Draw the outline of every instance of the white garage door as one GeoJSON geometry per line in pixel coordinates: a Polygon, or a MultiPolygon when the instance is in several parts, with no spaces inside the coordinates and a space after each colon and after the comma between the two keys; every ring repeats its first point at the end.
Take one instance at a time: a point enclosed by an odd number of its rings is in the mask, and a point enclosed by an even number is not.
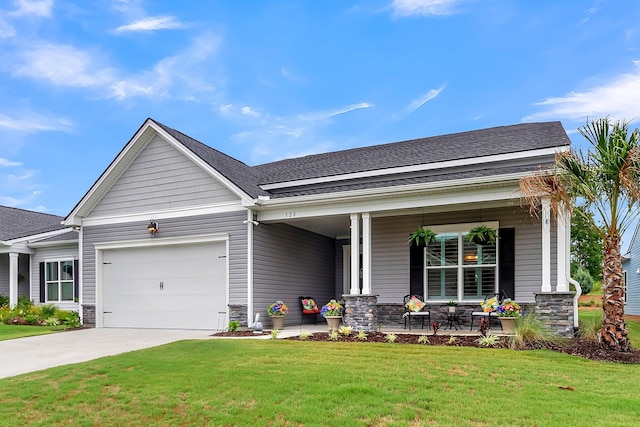
{"type": "Polygon", "coordinates": [[[102,254],[102,280],[101,284],[103,319],[104,327],[215,329],[224,329],[226,320],[226,242],[182,245],[154,246],[104,250],[102,254]]]}

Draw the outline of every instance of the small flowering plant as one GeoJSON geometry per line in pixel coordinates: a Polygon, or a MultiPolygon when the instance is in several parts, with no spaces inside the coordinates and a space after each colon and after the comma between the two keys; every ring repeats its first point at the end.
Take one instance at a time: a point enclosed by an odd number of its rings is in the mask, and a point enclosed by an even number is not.
{"type": "Polygon", "coordinates": [[[279,300],[269,306],[267,311],[269,316],[284,316],[289,313],[288,312],[289,310],[287,306],[283,301],[279,300]]]}
{"type": "Polygon", "coordinates": [[[341,316],[342,314],[343,306],[334,299],[332,299],[332,300],[323,306],[322,306],[320,314],[325,317],[330,316],[341,316]]]}
{"type": "Polygon", "coordinates": [[[510,299],[506,299],[496,308],[496,312],[499,317],[519,317],[523,314],[523,310],[520,305],[510,299]]]}

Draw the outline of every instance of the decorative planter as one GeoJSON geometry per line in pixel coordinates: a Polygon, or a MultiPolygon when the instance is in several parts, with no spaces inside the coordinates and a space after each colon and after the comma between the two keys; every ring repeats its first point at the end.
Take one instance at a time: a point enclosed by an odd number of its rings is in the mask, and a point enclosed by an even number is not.
{"type": "Polygon", "coordinates": [[[274,329],[282,330],[284,327],[284,321],[286,316],[282,315],[280,316],[270,316],[272,322],[273,328],[274,329]]]}
{"type": "Polygon", "coordinates": [[[448,312],[451,313],[455,313],[456,311],[456,306],[448,306],[448,312]]]}
{"type": "Polygon", "coordinates": [[[498,317],[501,323],[502,330],[504,334],[511,335],[515,335],[516,325],[516,318],[514,317],[498,317]]]}
{"type": "Polygon", "coordinates": [[[336,331],[338,330],[342,316],[324,316],[328,324],[329,330],[329,332],[336,331]]]}

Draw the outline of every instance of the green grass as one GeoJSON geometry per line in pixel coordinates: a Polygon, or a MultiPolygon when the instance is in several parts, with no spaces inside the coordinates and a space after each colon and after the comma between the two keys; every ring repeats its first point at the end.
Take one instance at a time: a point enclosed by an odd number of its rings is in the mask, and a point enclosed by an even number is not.
{"type": "MultiPolygon", "coordinates": [[[[640,322],[633,320],[626,319],[626,324],[629,335],[629,338],[634,348],[640,348],[640,322]]],[[[602,317],[602,310],[579,310],[579,318],[581,322],[596,322],[601,323],[602,317]]]]}
{"type": "Polygon", "coordinates": [[[640,421],[637,388],[640,366],[602,363],[548,351],[520,351],[380,343],[301,342],[278,340],[209,340],[205,341],[186,341],[83,363],[0,380],[0,416],[3,425],[81,425],[136,425],[333,426],[408,426],[412,425],[461,426],[547,426],[638,425],[640,421]]]}
{"type": "Polygon", "coordinates": [[[65,326],[55,326],[51,327],[45,326],[16,325],[8,325],[0,323],[0,340],[6,340],[19,338],[47,334],[64,330],[65,326]]]}

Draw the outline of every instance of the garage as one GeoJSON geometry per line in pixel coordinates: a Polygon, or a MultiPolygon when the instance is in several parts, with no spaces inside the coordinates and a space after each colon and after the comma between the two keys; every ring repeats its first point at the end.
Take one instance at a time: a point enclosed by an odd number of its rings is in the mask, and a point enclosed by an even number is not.
{"type": "Polygon", "coordinates": [[[100,250],[98,255],[102,309],[102,327],[206,329],[223,329],[226,325],[227,297],[227,274],[226,241],[196,243],[113,248],[100,250]]]}

